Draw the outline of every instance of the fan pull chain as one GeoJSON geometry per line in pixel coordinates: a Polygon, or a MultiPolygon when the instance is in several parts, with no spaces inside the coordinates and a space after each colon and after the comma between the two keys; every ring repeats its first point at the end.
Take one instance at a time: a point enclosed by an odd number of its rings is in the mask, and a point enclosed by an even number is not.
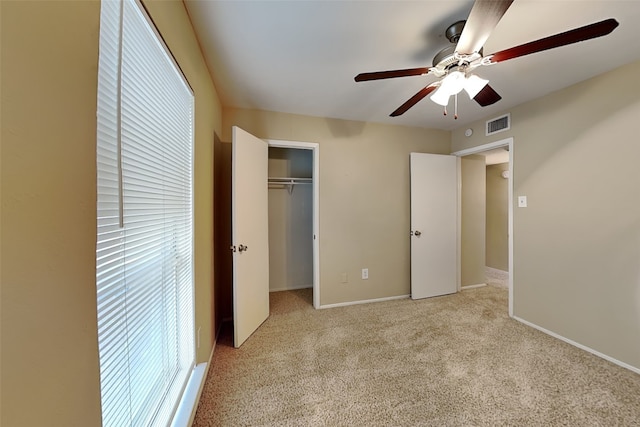
{"type": "Polygon", "coordinates": [[[457,112],[458,104],[458,96],[456,93],[454,96],[454,119],[457,120],[458,116],[457,112]]]}

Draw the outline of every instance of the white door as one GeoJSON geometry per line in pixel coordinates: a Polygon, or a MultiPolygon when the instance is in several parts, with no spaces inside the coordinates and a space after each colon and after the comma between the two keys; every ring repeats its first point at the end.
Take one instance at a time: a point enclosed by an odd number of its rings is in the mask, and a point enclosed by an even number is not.
{"type": "Polygon", "coordinates": [[[457,260],[458,200],[458,160],[456,156],[416,153],[411,153],[410,158],[411,188],[411,293],[412,299],[417,299],[449,294],[457,292],[457,276],[458,264],[457,260]]]}
{"type": "Polygon", "coordinates": [[[233,302],[234,346],[238,347],[267,319],[269,312],[268,203],[267,181],[268,177],[268,144],[234,125],[232,132],[232,235],[233,265],[233,302]]]}

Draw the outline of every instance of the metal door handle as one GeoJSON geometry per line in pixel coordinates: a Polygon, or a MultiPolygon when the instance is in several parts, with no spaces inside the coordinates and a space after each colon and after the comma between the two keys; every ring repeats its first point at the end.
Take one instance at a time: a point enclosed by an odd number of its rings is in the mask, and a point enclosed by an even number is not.
{"type": "Polygon", "coordinates": [[[241,252],[246,251],[248,250],[248,246],[246,246],[242,244],[240,244],[238,248],[238,251],[241,252]]]}
{"type": "Polygon", "coordinates": [[[230,248],[230,249],[232,252],[236,252],[236,247],[235,245],[231,245],[230,248]]]}
{"type": "Polygon", "coordinates": [[[418,230],[417,229],[414,233],[415,236],[419,237],[422,233],[418,230]]]}

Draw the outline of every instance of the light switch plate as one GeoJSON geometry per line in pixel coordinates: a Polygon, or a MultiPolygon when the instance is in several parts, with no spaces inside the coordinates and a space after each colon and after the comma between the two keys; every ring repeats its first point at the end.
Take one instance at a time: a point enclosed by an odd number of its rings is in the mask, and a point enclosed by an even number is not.
{"type": "Polygon", "coordinates": [[[527,206],[527,196],[518,196],[518,207],[522,208],[526,208],[527,206]]]}

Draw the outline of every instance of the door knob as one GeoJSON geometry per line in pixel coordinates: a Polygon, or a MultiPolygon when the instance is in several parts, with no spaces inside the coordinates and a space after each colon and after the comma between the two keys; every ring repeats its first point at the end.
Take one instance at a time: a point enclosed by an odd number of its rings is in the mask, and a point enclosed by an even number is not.
{"type": "Polygon", "coordinates": [[[417,229],[414,233],[415,236],[419,237],[422,233],[418,230],[417,229]]]}
{"type": "Polygon", "coordinates": [[[241,252],[246,251],[248,250],[248,246],[241,244],[240,244],[238,248],[238,251],[241,252]]]}

